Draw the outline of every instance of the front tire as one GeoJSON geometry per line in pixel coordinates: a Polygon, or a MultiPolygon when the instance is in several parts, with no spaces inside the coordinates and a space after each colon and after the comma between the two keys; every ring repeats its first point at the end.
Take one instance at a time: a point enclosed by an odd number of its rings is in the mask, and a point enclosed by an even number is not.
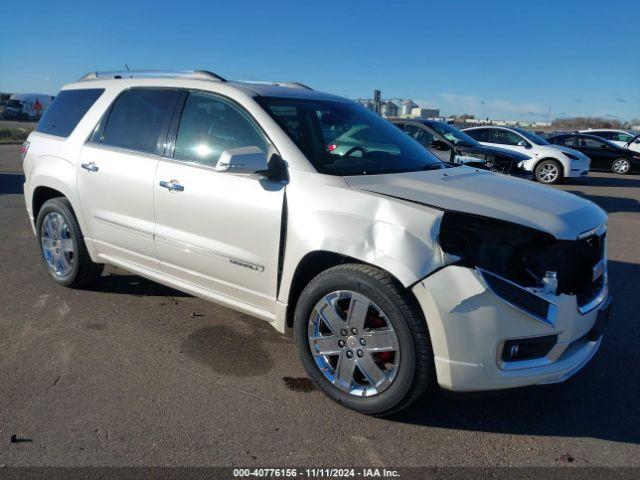
{"type": "Polygon", "coordinates": [[[548,184],[557,184],[563,179],[562,168],[561,164],[557,160],[547,159],[538,163],[534,171],[534,177],[539,183],[548,184]]]}
{"type": "Polygon", "coordinates": [[[344,406],[366,414],[381,416],[392,414],[406,407],[422,395],[435,381],[432,349],[425,320],[415,300],[399,282],[385,271],[368,265],[344,264],[326,270],[313,279],[302,292],[297,304],[294,319],[294,334],[302,363],[310,378],[323,393],[344,406]]]}
{"type": "Polygon", "coordinates": [[[628,174],[631,169],[631,164],[629,160],[625,158],[620,158],[613,161],[611,169],[613,173],[622,174],[628,174]]]}
{"type": "Polygon", "coordinates": [[[51,199],[45,202],[39,211],[36,224],[36,231],[42,258],[51,276],[56,283],[73,288],[83,287],[95,281],[101,275],[104,265],[95,263],[91,259],[87,250],[80,227],[69,201],[65,198],[60,197],[51,199]]]}

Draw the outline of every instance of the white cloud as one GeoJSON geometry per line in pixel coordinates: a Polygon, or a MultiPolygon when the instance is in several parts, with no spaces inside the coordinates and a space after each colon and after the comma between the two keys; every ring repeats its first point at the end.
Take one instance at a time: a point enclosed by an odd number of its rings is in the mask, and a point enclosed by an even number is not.
{"type": "Polygon", "coordinates": [[[415,99],[413,100],[419,107],[424,108],[436,108],[438,107],[436,103],[428,100],[420,99],[415,99]]]}
{"type": "Polygon", "coordinates": [[[515,103],[508,100],[496,99],[482,100],[472,95],[468,95],[449,93],[444,93],[439,96],[448,104],[446,110],[450,110],[454,113],[470,113],[482,117],[487,116],[494,117],[498,117],[506,115],[527,116],[546,116],[548,110],[545,106],[535,103],[515,103]]]}

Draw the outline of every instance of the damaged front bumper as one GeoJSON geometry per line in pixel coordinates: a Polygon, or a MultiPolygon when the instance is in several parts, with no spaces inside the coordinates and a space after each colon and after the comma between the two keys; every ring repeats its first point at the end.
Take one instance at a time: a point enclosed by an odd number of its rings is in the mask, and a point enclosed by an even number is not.
{"type": "Polygon", "coordinates": [[[492,287],[482,271],[457,265],[450,265],[417,283],[412,290],[423,310],[431,336],[438,382],[442,388],[457,391],[477,391],[502,389],[537,384],[561,382],[582,368],[592,357],[600,346],[603,319],[609,308],[608,292],[606,282],[596,304],[588,311],[579,307],[576,296],[563,294],[557,295],[536,291],[534,301],[523,308],[523,303],[509,301],[502,292],[492,287]],[[539,356],[522,360],[509,358],[515,345],[522,344],[523,350],[538,339],[543,339],[549,346],[539,356]],[[550,305],[544,310],[545,301],[550,305]]]}

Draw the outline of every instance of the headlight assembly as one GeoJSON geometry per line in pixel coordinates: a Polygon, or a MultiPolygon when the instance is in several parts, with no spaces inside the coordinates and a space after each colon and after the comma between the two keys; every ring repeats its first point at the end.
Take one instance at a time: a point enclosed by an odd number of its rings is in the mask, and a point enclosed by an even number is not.
{"type": "Polygon", "coordinates": [[[439,242],[444,252],[459,257],[457,264],[471,268],[479,268],[500,276],[523,287],[545,288],[545,280],[549,273],[555,272],[557,280],[557,293],[578,294],[588,288],[594,282],[593,269],[604,257],[604,236],[593,235],[579,240],[559,240],[549,234],[524,226],[490,218],[469,214],[446,211],[443,216],[440,229],[439,242]]]}

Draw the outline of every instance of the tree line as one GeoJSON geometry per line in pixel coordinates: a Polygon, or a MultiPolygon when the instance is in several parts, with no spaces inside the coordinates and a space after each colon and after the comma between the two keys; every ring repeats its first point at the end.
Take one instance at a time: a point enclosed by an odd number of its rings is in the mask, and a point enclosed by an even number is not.
{"type": "Polygon", "coordinates": [[[600,117],[576,117],[572,118],[557,118],[552,121],[552,128],[559,130],[573,130],[593,128],[601,128],[624,129],[631,128],[636,125],[640,125],[640,119],[634,119],[628,122],[623,122],[619,120],[600,117]]]}

